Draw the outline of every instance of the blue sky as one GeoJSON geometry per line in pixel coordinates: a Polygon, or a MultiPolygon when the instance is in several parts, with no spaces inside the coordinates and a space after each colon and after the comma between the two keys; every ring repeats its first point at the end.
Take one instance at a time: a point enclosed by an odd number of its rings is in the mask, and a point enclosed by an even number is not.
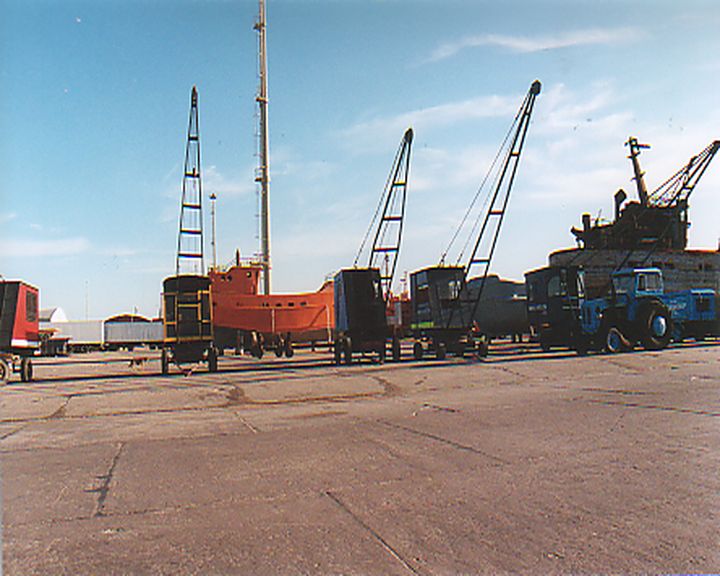
{"type": "MultiPolygon", "coordinates": [[[[543,83],[492,269],[507,278],[522,279],[523,271],[546,264],[550,251],[574,245],[570,230],[584,212],[611,218],[613,193],[622,186],[634,197],[631,168],[624,143],[631,134],[653,146],[640,157],[652,189],[720,134],[720,6],[715,2],[508,1],[504,2],[417,0],[371,1],[268,0],[273,285],[276,291],[315,290],[334,270],[351,265],[374,210],[404,130],[411,124],[415,130],[406,229],[398,270],[409,271],[437,263],[483,177],[525,93],[536,77],[543,83]]],[[[191,87],[198,86],[204,190],[217,193],[219,261],[229,262],[237,247],[247,257],[258,250],[257,200],[253,176],[255,161],[256,5],[254,1],[113,0],[67,1],[0,0],[0,163],[0,275],[24,279],[41,287],[41,306],[62,306],[70,318],[100,317],[135,310],[150,316],[157,314],[162,279],[174,272],[183,160],[191,87]]],[[[691,246],[718,248],[720,160],[716,160],[691,198],[691,246]]]]}

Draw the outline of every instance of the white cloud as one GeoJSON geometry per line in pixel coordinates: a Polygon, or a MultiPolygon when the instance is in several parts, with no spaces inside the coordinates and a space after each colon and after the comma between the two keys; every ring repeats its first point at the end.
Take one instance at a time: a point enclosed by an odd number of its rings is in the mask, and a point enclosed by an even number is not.
{"type": "Polygon", "coordinates": [[[614,29],[589,29],[566,32],[562,34],[532,37],[491,34],[464,37],[458,41],[445,43],[436,48],[428,59],[429,62],[435,62],[449,58],[465,49],[486,46],[494,46],[517,53],[529,53],[587,45],[610,45],[631,42],[644,34],[636,28],[616,28],[614,29]]]}
{"type": "Polygon", "coordinates": [[[214,193],[219,196],[242,196],[254,194],[256,189],[256,185],[254,179],[254,167],[250,166],[243,170],[242,174],[226,175],[219,171],[215,165],[211,165],[204,168],[202,173],[203,183],[203,189],[207,194],[214,193]]]}
{"type": "Polygon", "coordinates": [[[395,141],[399,139],[408,127],[413,127],[415,131],[425,133],[432,128],[444,127],[475,119],[507,116],[511,117],[516,111],[522,96],[508,96],[490,95],[437,105],[405,112],[392,116],[380,117],[357,123],[343,132],[343,141],[352,143],[353,149],[377,148],[379,142],[395,141]]]}
{"type": "Polygon", "coordinates": [[[17,218],[17,214],[13,212],[9,213],[0,213],[0,224],[4,224],[16,219],[17,218]]]}
{"type": "Polygon", "coordinates": [[[0,239],[0,253],[6,258],[21,258],[55,256],[66,256],[79,254],[87,251],[90,247],[90,242],[85,238],[81,237],[52,240],[10,239],[0,239]]]}

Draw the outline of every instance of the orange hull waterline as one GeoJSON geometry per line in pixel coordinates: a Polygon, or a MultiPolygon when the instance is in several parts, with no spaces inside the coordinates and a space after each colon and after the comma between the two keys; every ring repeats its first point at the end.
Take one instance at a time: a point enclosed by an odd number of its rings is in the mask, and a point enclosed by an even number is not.
{"type": "Polygon", "coordinates": [[[239,339],[253,333],[262,335],[264,342],[270,342],[279,335],[285,338],[289,335],[293,342],[310,341],[327,341],[331,339],[334,322],[333,282],[328,281],[316,292],[285,294],[259,294],[258,286],[262,268],[261,264],[235,264],[224,271],[214,270],[209,271],[213,303],[213,321],[216,333],[227,347],[235,346],[239,339]]]}

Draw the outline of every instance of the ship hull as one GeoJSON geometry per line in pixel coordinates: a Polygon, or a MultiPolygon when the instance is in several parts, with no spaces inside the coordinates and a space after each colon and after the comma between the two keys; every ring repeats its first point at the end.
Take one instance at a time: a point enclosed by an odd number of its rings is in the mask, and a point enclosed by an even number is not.
{"type": "Polygon", "coordinates": [[[257,293],[258,268],[249,266],[235,266],[223,272],[211,272],[213,307],[213,322],[218,345],[225,347],[237,347],[248,340],[247,336],[253,333],[261,335],[263,342],[270,343],[278,337],[289,338],[294,342],[331,341],[334,322],[333,283],[327,282],[316,292],[265,295],[257,293]]]}

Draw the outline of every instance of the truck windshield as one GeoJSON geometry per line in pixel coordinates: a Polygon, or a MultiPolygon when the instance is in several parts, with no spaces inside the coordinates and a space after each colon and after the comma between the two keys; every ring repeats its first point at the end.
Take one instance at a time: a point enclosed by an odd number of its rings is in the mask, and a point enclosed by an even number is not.
{"type": "Polygon", "coordinates": [[[626,294],[632,292],[634,285],[634,277],[627,275],[620,276],[613,276],[613,283],[614,289],[617,294],[626,294]]]}
{"type": "Polygon", "coordinates": [[[638,291],[644,291],[653,292],[662,291],[662,280],[659,274],[640,274],[638,277],[638,291]]]}

